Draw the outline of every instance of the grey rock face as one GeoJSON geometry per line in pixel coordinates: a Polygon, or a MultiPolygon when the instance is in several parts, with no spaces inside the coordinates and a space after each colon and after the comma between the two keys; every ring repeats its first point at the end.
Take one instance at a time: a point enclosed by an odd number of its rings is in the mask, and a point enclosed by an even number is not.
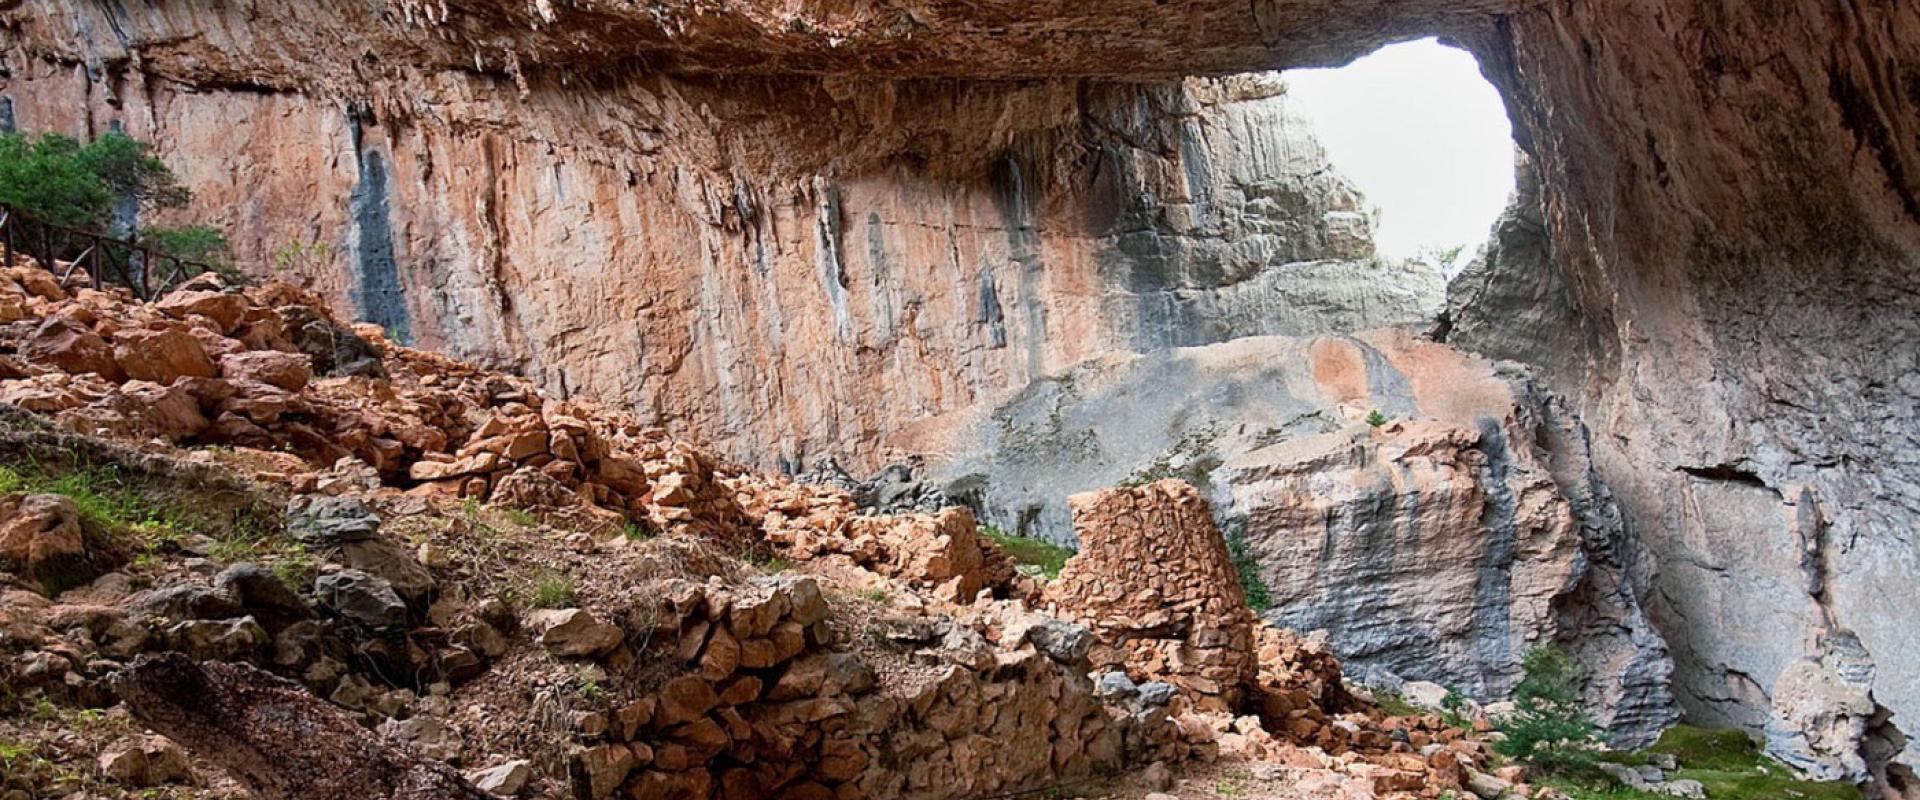
{"type": "Polygon", "coordinates": [[[289,502],[287,520],[288,533],[298,539],[311,545],[337,545],[371,539],[376,535],[381,519],[364,501],[354,497],[318,495],[301,495],[289,502]]]}
{"type": "Polygon", "coordinates": [[[1640,598],[1651,566],[1624,527],[1609,492],[1594,476],[1584,429],[1557,398],[1534,385],[1523,370],[1495,365],[1401,331],[1378,331],[1351,337],[1255,337],[1202,347],[1102,358],[1037,384],[991,412],[930,422],[915,440],[946,442],[927,470],[949,495],[969,499],[986,521],[1012,531],[1070,543],[1067,495],[1106,485],[1176,476],[1207,489],[1228,529],[1243,537],[1276,601],[1267,619],[1298,630],[1324,629],[1349,672],[1447,684],[1480,701],[1505,698],[1520,677],[1520,659],[1535,642],[1557,642],[1588,668],[1590,700],[1618,745],[1643,745],[1674,719],[1667,649],[1641,610],[1640,598]],[[1376,410],[1390,422],[1375,429],[1364,420],[1376,410]]]}
{"type": "Polygon", "coordinates": [[[1115,128],[1147,133],[1155,148],[1125,137],[1112,137],[1098,150],[1102,180],[1091,187],[1089,200],[1103,278],[1102,317],[1127,337],[1118,348],[1137,351],[1208,344],[1247,336],[1337,333],[1397,325],[1426,325],[1444,304],[1445,277],[1424,264],[1379,259],[1372,242],[1373,215],[1361,194],[1332,167],[1309,122],[1288,104],[1283,83],[1274,76],[1239,76],[1179,93],[1150,94],[1142,119],[1116,120],[1115,128]],[[1168,192],[1160,160],[1164,152],[1179,152],[1181,191],[1168,192]],[[1155,126],[1145,121],[1154,118],[1185,120],[1184,124],[1155,126]]]}
{"type": "Polygon", "coordinates": [[[315,592],[321,604],[351,620],[375,628],[389,627],[405,624],[407,616],[407,607],[390,584],[384,579],[354,569],[345,569],[316,578],[315,592]]]}
{"type": "Polygon", "coordinates": [[[1594,455],[1625,516],[1660,564],[1646,612],[1674,651],[1674,693],[1692,722],[1740,727],[1758,736],[1779,725],[1776,685],[1805,685],[1807,666],[1827,657],[1811,645],[1824,631],[1850,629],[1877,667],[1873,697],[1902,721],[1920,713],[1920,626],[1912,625],[1920,501],[1914,420],[1920,391],[1915,348],[1920,317],[1901,304],[1916,273],[1909,260],[1847,242],[1849,220],[1827,227],[1842,243],[1803,252],[1697,245],[1688,258],[1700,264],[1739,264],[1695,276],[1687,292],[1676,292],[1664,276],[1654,294],[1621,291],[1617,274],[1602,281],[1615,306],[1606,315],[1584,310],[1576,269],[1591,268],[1587,255],[1553,246],[1547,197],[1525,167],[1520,191],[1498,227],[1488,259],[1475,264],[1449,288],[1449,344],[1539,366],[1542,379],[1574,396],[1588,419],[1609,420],[1594,455]],[[1613,315],[1639,319],[1633,345],[1624,355],[1612,341],[1613,315]],[[1602,378],[1620,368],[1622,357],[1634,364],[1627,379],[1602,378]],[[1842,270],[1835,259],[1858,259],[1842,270]]]}
{"type": "Polygon", "coordinates": [[[1772,713],[1765,727],[1766,752],[1812,780],[1837,781],[1885,786],[1889,760],[1906,747],[1904,737],[1889,721],[1890,715],[1875,701],[1873,693],[1876,666],[1856,635],[1847,631],[1830,631],[1821,638],[1821,656],[1790,663],[1772,689],[1772,713]]]}
{"type": "Polygon", "coordinates": [[[307,603],[272,571],[257,564],[239,563],[229,567],[215,577],[215,586],[226,594],[270,629],[277,630],[295,622],[311,617],[312,612],[307,603]]]}

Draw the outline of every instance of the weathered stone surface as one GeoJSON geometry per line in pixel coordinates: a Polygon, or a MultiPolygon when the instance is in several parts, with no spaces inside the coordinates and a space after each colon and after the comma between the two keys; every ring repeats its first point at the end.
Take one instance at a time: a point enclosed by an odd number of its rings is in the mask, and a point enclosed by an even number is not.
{"type": "Polygon", "coordinates": [[[466,774],[466,778],[477,789],[500,797],[510,797],[518,795],[532,777],[533,773],[531,763],[526,760],[514,760],[486,769],[473,771],[466,774]]]}
{"type": "Polygon", "coordinates": [[[101,531],[92,531],[71,499],[61,495],[11,493],[0,495],[0,566],[39,584],[46,592],[53,593],[85,583],[125,558],[101,531]]]}
{"type": "Polygon", "coordinates": [[[114,339],[114,358],[128,378],[167,385],[182,377],[210,378],[220,375],[220,370],[199,341],[184,330],[172,327],[166,328],[123,330],[116,333],[114,339]]]}
{"type": "Polygon", "coordinates": [[[391,747],[298,685],[242,664],[196,663],[178,653],[158,657],[143,657],[116,678],[115,689],[142,723],[180,742],[242,778],[254,793],[273,800],[367,800],[480,800],[488,796],[474,789],[445,764],[424,760],[391,747]]]}
{"type": "Polygon", "coordinates": [[[358,623],[377,628],[405,624],[408,607],[385,579],[352,569],[343,569],[316,578],[314,587],[317,600],[322,605],[358,623]]]}
{"type": "Polygon", "coordinates": [[[313,545],[336,545],[371,539],[377,534],[381,519],[363,500],[352,496],[300,495],[289,502],[287,520],[288,533],[313,545]]]}
{"type": "Polygon", "coordinates": [[[305,387],[312,377],[312,358],[304,353],[293,353],[269,350],[254,350],[228,354],[221,357],[219,365],[220,376],[232,380],[253,381],[296,392],[305,387]]]}
{"type": "Polygon", "coordinates": [[[1009,529],[1069,542],[1062,496],[1116,482],[1174,476],[1207,487],[1228,527],[1244,539],[1274,597],[1268,619],[1296,630],[1326,629],[1352,675],[1431,680],[1484,699],[1502,699],[1519,678],[1519,659],[1535,641],[1558,640],[1589,667],[1598,717],[1623,745],[1643,744],[1674,718],[1665,648],[1640,609],[1650,561],[1633,541],[1592,465],[1585,430],[1558,398],[1538,388],[1527,375],[1394,330],[1345,337],[1241,339],[1216,345],[1103,358],[1037,384],[979,424],[967,413],[929,420],[895,438],[896,446],[926,452],[929,478],[983,506],[987,519],[1009,529]],[[1364,421],[1376,409],[1388,422],[1377,429],[1364,421]]]}
{"type": "Polygon", "coordinates": [[[540,643],[557,655],[573,657],[589,657],[603,654],[619,646],[625,636],[619,628],[600,621],[588,612],[580,609],[538,610],[529,616],[528,627],[537,633],[540,643]]]}
{"type": "Polygon", "coordinates": [[[109,380],[118,380],[124,375],[114,357],[113,347],[89,328],[71,319],[55,316],[46,319],[35,329],[19,353],[29,363],[43,363],[73,374],[93,373],[109,380]]]}
{"type": "Polygon", "coordinates": [[[1234,710],[1255,679],[1254,618],[1245,601],[1223,538],[1216,527],[1206,502],[1192,486],[1176,480],[1165,480],[1144,486],[1101,491],[1072,497],[1080,549],[1045,589],[1046,603],[1091,628],[1098,643],[1091,658],[1096,669],[1122,668],[1135,675],[1169,681],[1192,692],[1204,707],[1234,710]]]}

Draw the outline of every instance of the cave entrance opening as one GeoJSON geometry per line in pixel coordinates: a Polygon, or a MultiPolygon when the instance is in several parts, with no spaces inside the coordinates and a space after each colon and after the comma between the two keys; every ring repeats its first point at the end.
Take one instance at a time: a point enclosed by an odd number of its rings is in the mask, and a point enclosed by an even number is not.
{"type": "Polygon", "coordinates": [[[1292,106],[1314,126],[1333,166],[1351,180],[1378,211],[1375,246],[1383,258],[1427,260],[1451,279],[1477,254],[1514,189],[1514,143],[1509,117],[1497,89],[1485,79],[1473,54],[1431,38],[1389,45],[1341,67],[1283,71],[1292,106]]]}

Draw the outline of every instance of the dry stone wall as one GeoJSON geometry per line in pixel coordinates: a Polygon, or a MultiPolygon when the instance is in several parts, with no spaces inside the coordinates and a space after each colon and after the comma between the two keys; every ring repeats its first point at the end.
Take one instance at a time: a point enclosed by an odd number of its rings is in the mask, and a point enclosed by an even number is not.
{"type": "Polygon", "coordinates": [[[1099,669],[1127,671],[1140,680],[1164,680],[1196,694],[1203,708],[1228,710],[1239,707],[1255,674],[1254,618],[1243,597],[1223,539],[1203,498],[1187,483],[1169,479],[1140,487],[1115,489],[1076,496],[1073,501],[1080,550],[1045,589],[1045,601],[1061,613],[1092,628],[1100,642],[1091,658],[1099,669]]]}

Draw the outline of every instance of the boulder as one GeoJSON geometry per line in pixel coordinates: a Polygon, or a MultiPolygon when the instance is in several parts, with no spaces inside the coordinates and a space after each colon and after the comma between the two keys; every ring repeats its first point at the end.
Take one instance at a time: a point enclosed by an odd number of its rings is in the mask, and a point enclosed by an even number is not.
{"type": "Polygon", "coordinates": [[[607,653],[620,645],[624,638],[623,632],[617,627],[600,621],[588,612],[577,608],[535,611],[529,616],[528,625],[536,633],[541,644],[554,654],[570,657],[591,657],[607,653]]]}
{"type": "Polygon", "coordinates": [[[1875,666],[1866,650],[1852,633],[1845,631],[1828,631],[1821,639],[1821,656],[1794,661],[1783,670],[1772,690],[1772,714],[1765,727],[1765,752],[1812,780],[1863,783],[1873,777],[1873,767],[1867,763],[1863,749],[1877,705],[1872,694],[1875,666]]]}
{"type": "Polygon", "coordinates": [[[15,572],[36,583],[49,594],[86,583],[117,562],[102,531],[89,536],[88,525],[71,499],[60,495],[12,493],[0,496],[0,568],[15,572]]]}
{"type": "Polygon", "coordinates": [[[260,565],[251,563],[236,563],[216,576],[214,585],[270,629],[277,630],[312,616],[311,607],[273,571],[260,565]]]}
{"type": "Polygon", "coordinates": [[[259,382],[292,392],[303,390],[312,378],[312,358],[306,354],[268,350],[259,350],[233,353],[221,357],[219,365],[220,376],[229,380],[259,382]]]}
{"type": "Polygon", "coordinates": [[[260,651],[271,640],[268,634],[250,615],[236,618],[217,620],[189,620],[178,622],[166,630],[166,638],[172,648],[202,660],[246,660],[260,651]]]}
{"type": "Polygon", "coordinates": [[[337,545],[370,539],[376,535],[382,519],[363,501],[354,497],[318,495],[300,495],[289,501],[287,517],[287,530],[289,534],[310,545],[337,545]]]}
{"type": "Polygon", "coordinates": [[[510,797],[518,795],[532,778],[533,774],[530,760],[513,760],[496,766],[466,773],[467,780],[477,789],[500,797],[510,797]]]}
{"type": "Polygon", "coordinates": [[[157,301],[154,306],[165,313],[178,319],[186,319],[191,315],[200,315],[214,322],[223,333],[231,333],[240,322],[248,309],[247,299],[242,295],[237,293],[184,287],[168,294],[157,301]]]}
{"type": "Polygon", "coordinates": [[[90,328],[64,316],[54,316],[46,319],[31,334],[19,354],[29,362],[52,367],[71,374],[94,373],[110,381],[118,382],[125,376],[114,357],[114,348],[90,328]]]}
{"type": "Polygon", "coordinates": [[[380,725],[379,732],[391,742],[408,744],[421,755],[432,759],[449,762],[458,760],[461,754],[462,738],[457,731],[435,716],[426,714],[419,714],[403,720],[388,720],[380,725]]]}
{"type": "Polygon", "coordinates": [[[1499,800],[1507,796],[1512,791],[1514,783],[1489,774],[1469,769],[1466,773],[1465,788],[1477,797],[1483,800],[1499,800]]]}
{"type": "Polygon", "coordinates": [[[213,378],[221,373],[198,339],[186,332],[173,328],[158,329],[127,329],[115,334],[114,357],[128,378],[167,385],[182,377],[213,378]]]}
{"type": "Polygon", "coordinates": [[[375,628],[399,626],[405,623],[407,618],[407,606],[386,580],[355,569],[344,569],[336,572],[320,576],[315,581],[315,593],[320,604],[353,621],[375,628]]]}
{"type": "Polygon", "coordinates": [[[585,790],[584,797],[597,799],[611,797],[638,763],[631,749],[622,744],[606,744],[584,749],[576,754],[575,759],[579,767],[575,774],[585,790]]]}
{"type": "Polygon", "coordinates": [[[97,764],[103,776],[126,787],[145,788],[170,783],[188,783],[194,779],[187,753],[180,745],[161,735],[143,735],[134,741],[108,749],[98,757],[97,764]]]}

